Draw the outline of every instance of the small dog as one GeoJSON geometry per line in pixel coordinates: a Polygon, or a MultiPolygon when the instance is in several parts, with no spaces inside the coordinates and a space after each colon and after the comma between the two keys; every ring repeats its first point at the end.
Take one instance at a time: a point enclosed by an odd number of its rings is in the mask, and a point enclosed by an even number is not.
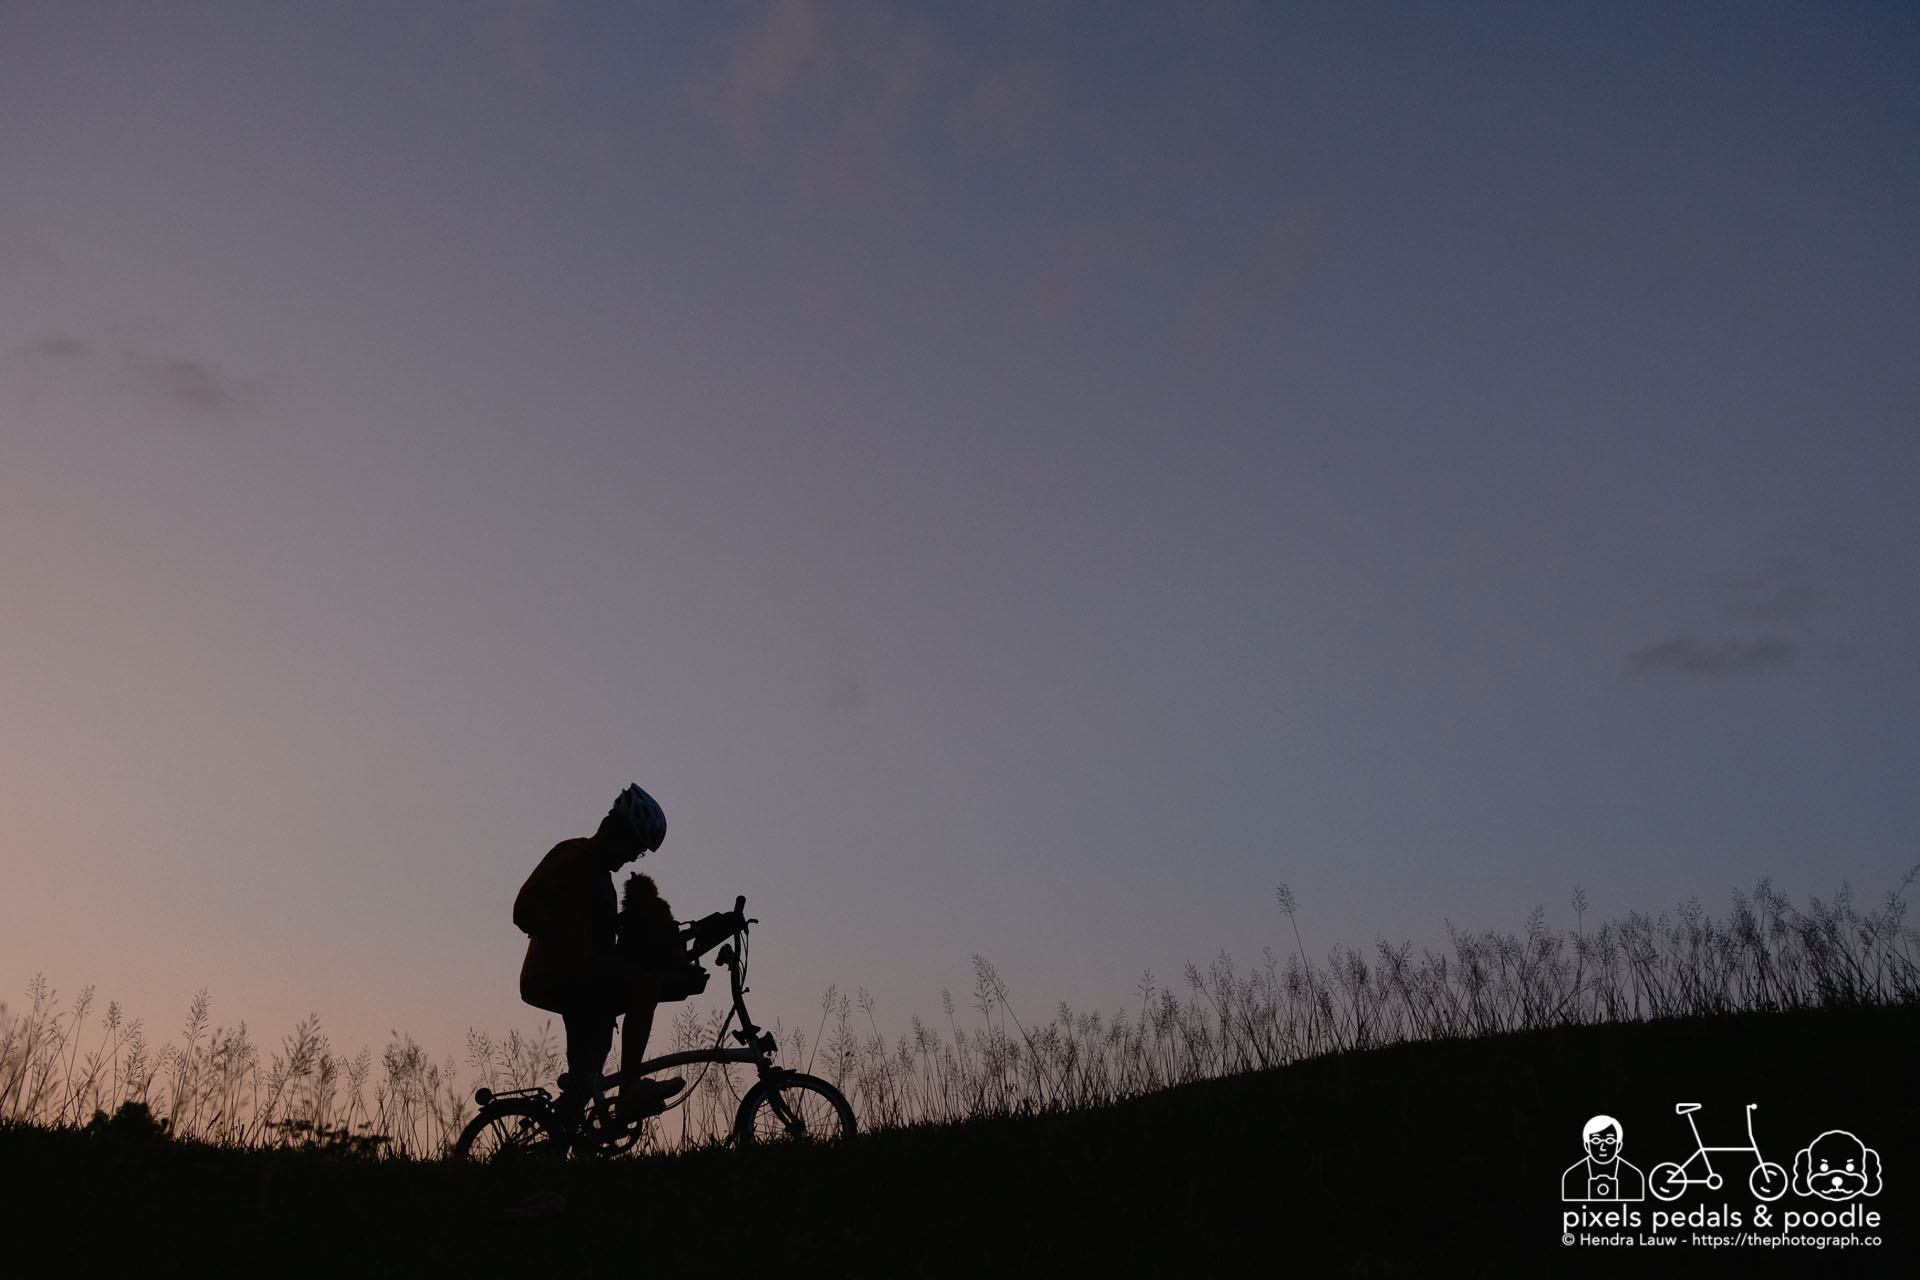
{"type": "Polygon", "coordinates": [[[624,886],[617,930],[617,948],[621,957],[642,970],[658,972],[681,968],[685,962],[685,953],[671,907],[660,895],[656,884],[650,876],[636,872],[629,876],[624,886]]]}
{"type": "Polygon", "coordinates": [[[617,953],[626,963],[659,979],[661,1000],[681,1000],[705,991],[707,974],[687,953],[686,944],[669,904],[661,898],[653,878],[641,873],[632,873],[625,883],[617,930],[617,953]]]}
{"type": "Polygon", "coordinates": [[[1878,1154],[1849,1132],[1836,1130],[1823,1133],[1795,1156],[1792,1186],[1795,1192],[1802,1195],[1813,1195],[1832,1201],[1842,1201],[1879,1194],[1881,1187],[1881,1168],[1878,1154]]]}

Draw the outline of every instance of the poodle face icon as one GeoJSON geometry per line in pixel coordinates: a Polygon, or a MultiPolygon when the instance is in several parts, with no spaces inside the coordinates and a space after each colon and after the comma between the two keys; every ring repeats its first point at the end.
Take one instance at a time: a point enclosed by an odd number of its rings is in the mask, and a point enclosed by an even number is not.
{"type": "Polygon", "coordinates": [[[1879,1155],[1848,1131],[1826,1131],[1795,1156],[1793,1187],[1797,1194],[1812,1195],[1831,1201],[1844,1201],[1878,1194],[1881,1189],[1881,1170],[1879,1155]]]}
{"type": "Polygon", "coordinates": [[[1623,1126],[1611,1116],[1597,1114],[1587,1122],[1582,1131],[1582,1142],[1588,1153],[1586,1158],[1569,1168],[1563,1176],[1563,1201],[1641,1201],[1645,1195],[1645,1180],[1641,1170],[1620,1157],[1624,1133],[1623,1126]]]}

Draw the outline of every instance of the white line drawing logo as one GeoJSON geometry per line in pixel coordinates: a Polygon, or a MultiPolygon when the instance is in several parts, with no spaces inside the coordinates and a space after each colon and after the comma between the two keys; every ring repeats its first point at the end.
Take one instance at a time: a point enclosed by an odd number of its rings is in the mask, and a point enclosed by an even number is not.
{"type": "Polygon", "coordinates": [[[1814,1195],[1830,1201],[1844,1201],[1878,1194],[1881,1189],[1881,1165],[1878,1153],[1848,1131],[1831,1130],[1823,1133],[1795,1156],[1793,1188],[1798,1195],[1814,1195]]]}
{"type": "Polygon", "coordinates": [[[1639,1201],[1645,1199],[1645,1179],[1641,1170],[1621,1157],[1625,1130],[1619,1121],[1608,1115],[1595,1115],[1583,1127],[1582,1141],[1588,1153],[1584,1159],[1569,1168],[1563,1176],[1563,1201],[1575,1202],[1594,1201],[1622,1202],[1639,1201]]]}
{"type": "Polygon", "coordinates": [[[1712,1167],[1709,1152],[1728,1153],[1732,1152],[1751,1153],[1757,1162],[1748,1179],[1750,1191],[1759,1200],[1771,1202],[1778,1199],[1787,1192],[1789,1182],[1786,1170],[1779,1164],[1767,1160],[1761,1155],[1753,1135],[1753,1114],[1758,1104],[1750,1103],[1746,1105],[1747,1145],[1731,1147],[1706,1147],[1701,1139],[1692,1114],[1703,1107],[1698,1103],[1676,1103],[1675,1113],[1686,1116],[1696,1142],[1696,1151],[1682,1163],[1667,1162],[1654,1166],[1651,1187],[1655,1197],[1668,1201],[1678,1199],[1689,1186],[1701,1186],[1717,1191],[1724,1185],[1724,1178],[1712,1167]]]}

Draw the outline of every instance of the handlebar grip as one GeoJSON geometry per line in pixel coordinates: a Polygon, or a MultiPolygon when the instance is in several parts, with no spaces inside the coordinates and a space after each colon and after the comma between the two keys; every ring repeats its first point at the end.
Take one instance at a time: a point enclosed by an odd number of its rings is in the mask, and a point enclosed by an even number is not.
{"type": "Polygon", "coordinates": [[[744,914],[744,907],[745,899],[743,894],[736,897],[735,914],[744,914]]]}

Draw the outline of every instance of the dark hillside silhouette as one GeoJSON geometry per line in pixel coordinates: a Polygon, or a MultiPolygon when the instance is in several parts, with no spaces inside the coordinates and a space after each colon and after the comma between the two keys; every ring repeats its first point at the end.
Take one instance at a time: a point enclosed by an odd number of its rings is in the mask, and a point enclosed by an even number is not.
{"type": "MultiPolygon", "coordinates": [[[[482,1166],[343,1159],[152,1141],[139,1134],[0,1128],[0,1167],[34,1170],[8,1207],[45,1238],[77,1241],[90,1266],[193,1260],[236,1271],[271,1256],[276,1273],[405,1274],[422,1267],[498,1274],[557,1263],[571,1272],[624,1265],[634,1229],[653,1229],[648,1261],[658,1268],[703,1267],[732,1250],[774,1266],[860,1275],[1102,1274],[1183,1276],[1220,1268],[1313,1276],[1606,1275],[1902,1274],[1920,1242],[1920,1181],[1893,1173],[1920,1155],[1920,1113],[1912,1104],[1911,1064],[1920,1045],[1920,1006],[1815,1010],[1554,1029],[1341,1054],[1090,1109],[878,1132],[839,1146],[700,1151],[622,1161],[513,1162],[482,1166]],[[1682,1245],[1626,1251],[1563,1246],[1561,1180],[1587,1115],[1599,1107],[1624,1118],[1635,1144],[1678,1150],[1675,1098],[1698,1096],[1714,1107],[1761,1097],[1767,1129],[1784,1152],[1852,1116],[1891,1166],[1874,1206],[1884,1243],[1873,1249],[1782,1254],[1682,1245]],[[110,1212],[114,1231],[93,1230],[110,1212]]],[[[1692,1211],[1721,1202],[1707,1195],[1677,1205],[1692,1211]]]]}

